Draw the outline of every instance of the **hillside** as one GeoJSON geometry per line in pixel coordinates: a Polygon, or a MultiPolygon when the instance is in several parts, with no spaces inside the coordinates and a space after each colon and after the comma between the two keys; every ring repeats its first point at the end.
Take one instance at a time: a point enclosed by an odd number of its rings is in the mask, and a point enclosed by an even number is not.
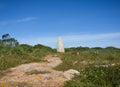
{"type": "Polygon", "coordinates": [[[119,48],[111,47],[102,48],[98,47],[93,48],[83,47],[78,47],[74,48],[67,48],[65,54],[60,54],[60,56],[63,61],[64,62],[55,68],[56,70],[60,70],[64,71],[72,68],[73,69],[78,70],[80,73],[80,75],[78,75],[70,81],[67,81],[64,86],[65,87],[119,87],[120,85],[120,50],[119,48]]]}
{"type": "Polygon", "coordinates": [[[64,87],[119,87],[120,85],[120,50],[119,48],[111,47],[102,48],[98,47],[93,48],[85,47],[67,48],[65,49],[65,53],[57,53],[56,50],[46,46],[39,44],[32,46],[25,44],[20,44],[14,39],[9,38],[5,39],[2,39],[0,45],[0,77],[1,81],[6,81],[0,84],[1,85],[6,84],[7,79],[8,80],[12,81],[13,83],[17,81],[19,83],[17,87],[44,87],[60,87],[61,85],[64,87]],[[80,74],[75,76],[74,78],[70,80],[66,80],[65,72],[70,70],[72,69],[76,70],[80,72],[80,74]],[[32,78],[33,82],[34,80],[35,79],[29,76],[32,76],[38,79],[37,81],[42,83],[38,85],[37,86],[33,85],[35,83],[30,84],[28,80],[32,78]],[[46,76],[45,78],[41,80],[41,78],[39,81],[39,75],[40,76],[44,75],[44,74],[48,76],[47,78],[49,79],[45,80],[46,76]],[[47,58],[45,57],[51,54],[50,58],[45,59],[47,58]],[[56,64],[56,63],[59,59],[60,63],[56,64]],[[10,80],[10,79],[14,78],[14,81],[10,80]],[[58,57],[57,60],[53,59],[57,57],[58,57]],[[25,69],[29,69],[24,71],[22,71],[22,70],[25,69]],[[56,65],[54,66],[55,63],[56,65]],[[37,67],[37,72],[36,70],[37,67]],[[22,83],[20,82],[23,81],[22,83]]]}

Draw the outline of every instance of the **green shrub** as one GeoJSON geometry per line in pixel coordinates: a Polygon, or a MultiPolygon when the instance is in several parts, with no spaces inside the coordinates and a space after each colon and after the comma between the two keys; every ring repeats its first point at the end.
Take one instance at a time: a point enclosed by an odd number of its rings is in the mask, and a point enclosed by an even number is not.
{"type": "Polygon", "coordinates": [[[42,61],[42,57],[43,57],[47,55],[55,53],[55,52],[52,48],[45,46],[42,45],[42,48],[35,48],[32,46],[25,44],[20,45],[15,47],[5,46],[0,46],[0,70],[4,70],[9,68],[12,67],[16,66],[20,64],[34,62],[38,62],[42,61]]]}
{"type": "Polygon", "coordinates": [[[120,66],[114,66],[110,67],[88,67],[84,70],[80,72],[80,75],[75,77],[75,78],[70,81],[67,81],[64,86],[65,87],[119,87],[120,85],[120,66]]]}
{"type": "Polygon", "coordinates": [[[72,68],[77,70],[81,70],[83,68],[87,66],[91,65],[95,66],[93,65],[103,65],[114,64],[118,64],[120,60],[120,49],[115,48],[113,49],[109,49],[111,50],[99,48],[98,47],[96,48],[85,48],[85,49],[81,47],[79,49],[79,47],[77,48],[67,48],[66,52],[63,54],[59,54],[61,58],[63,61],[64,62],[55,68],[55,69],[59,70],[63,70],[64,71],[72,68]],[[77,52],[79,52],[79,55],[77,55],[77,52]],[[83,63],[84,62],[86,63],[83,63]]]}

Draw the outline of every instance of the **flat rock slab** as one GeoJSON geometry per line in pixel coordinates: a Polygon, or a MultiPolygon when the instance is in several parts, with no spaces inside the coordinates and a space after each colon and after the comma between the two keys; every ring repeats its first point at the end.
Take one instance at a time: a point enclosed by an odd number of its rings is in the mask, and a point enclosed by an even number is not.
{"type": "Polygon", "coordinates": [[[55,67],[62,63],[62,59],[61,61],[58,57],[54,57],[56,58],[51,59],[47,62],[50,62],[46,64],[50,67],[55,67]]]}

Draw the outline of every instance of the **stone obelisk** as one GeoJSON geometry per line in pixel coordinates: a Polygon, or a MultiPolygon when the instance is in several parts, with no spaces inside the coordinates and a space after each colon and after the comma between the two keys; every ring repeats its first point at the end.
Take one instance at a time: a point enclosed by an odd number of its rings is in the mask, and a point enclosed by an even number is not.
{"type": "Polygon", "coordinates": [[[64,45],[62,41],[62,38],[60,37],[58,38],[57,47],[57,52],[65,53],[63,52],[65,52],[64,49],[64,45]]]}

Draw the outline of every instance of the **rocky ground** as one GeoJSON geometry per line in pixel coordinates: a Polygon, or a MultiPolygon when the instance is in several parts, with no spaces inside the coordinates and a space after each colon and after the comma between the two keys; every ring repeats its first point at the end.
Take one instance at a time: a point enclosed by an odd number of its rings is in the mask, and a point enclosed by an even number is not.
{"type": "Polygon", "coordinates": [[[10,72],[6,74],[6,75],[1,78],[0,79],[0,87],[58,87],[62,86],[65,81],[70,80],[74,75],[72,74],[78,73],[80,73],[76,71],[71,69],[72,70],[64,71],[66,72],[54,70],[53,68],[62,63],[62,61],[58,56],[54,55],[55,56],[51,55],[49,55],[47,56],[43,59],[47,61],[46,62],[42,62],[38,63],[35,62],[27,64],[23,64],[13,68],[8,69],[10,70],[10,72]]]}

